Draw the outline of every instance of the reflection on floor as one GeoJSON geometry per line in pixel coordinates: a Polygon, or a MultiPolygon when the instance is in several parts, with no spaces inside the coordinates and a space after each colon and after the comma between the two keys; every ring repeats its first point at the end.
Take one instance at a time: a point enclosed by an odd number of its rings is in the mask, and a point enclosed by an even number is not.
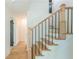
{"type": "Polygon", "coordinates": [[[72,47],[73,43],[73,36],[71,35],[67,35],[67,36],[66,40],[55,40],[53,41],[59,45],[57,46],[48,46],[49,49],[51,49],[51,51],[44,51],[41,53],[45,56],[36,56],[36,59],[74,59],[72,58],[73,54],[73,50],[72,52],[73,48],[73,45],[72,47]]]}
{"type": "Polygon", "coordinates": [[[28,55],[27,48],[24,42],[22,41],[18,43],[16,47],[12,48],[10,53],[6,59],[28,59],[28,55]]]}

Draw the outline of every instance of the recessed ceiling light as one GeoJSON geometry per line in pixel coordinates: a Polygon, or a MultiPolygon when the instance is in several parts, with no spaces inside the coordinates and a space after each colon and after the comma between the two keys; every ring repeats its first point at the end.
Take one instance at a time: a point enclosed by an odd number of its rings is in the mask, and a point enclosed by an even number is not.
{"type": "Polygon", "coordinates": [[[15,0],[12,0],[12,2],[15,2],[15,0]]]}

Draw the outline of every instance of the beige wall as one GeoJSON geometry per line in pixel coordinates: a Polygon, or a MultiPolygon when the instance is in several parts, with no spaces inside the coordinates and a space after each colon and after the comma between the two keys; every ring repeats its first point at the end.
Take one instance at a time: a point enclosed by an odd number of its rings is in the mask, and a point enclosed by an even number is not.
{"type": "Polygon", "coordinates": [[[16,30],[17,34],[16,32],[17,36],[16,35],[17,42],[16,40],[17,44],[19,41],[25,41],[26,39],[27,27],[27,21],[25,16],[20,16],[16,17],[16,30]]]}
{"type": "Polygon", "coordinates": [[[17,39],[16,37],[17,41],[16,40],[17,44],[19,41],[25,41],[26,45],[27,45],[28,55],[29,59],[31,59],[31,40],[32,42],[31,38],[32,39],[31,35],[32,37],[32,32],[30,28],[28,28],[27,23],[27,18],[24,16],[20,16],[22,17],[19,16],[17,17],[16,18],[16,27],[17,37],[16,35],[17,39]]]}

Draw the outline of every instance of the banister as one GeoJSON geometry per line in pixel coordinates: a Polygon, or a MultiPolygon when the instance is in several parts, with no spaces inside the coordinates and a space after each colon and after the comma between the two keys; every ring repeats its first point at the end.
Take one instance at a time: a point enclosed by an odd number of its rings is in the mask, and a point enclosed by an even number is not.
{"type": "Polygon", "coordinates": [[[73,9],[73,7],[65,7],[65,9],[73,9]]]}
{"type": "MultiPolygon", "coordinates": [[[[53,13],[40,22],[38,24],[31,28],[32,30],[34,28],[46,20],[52,16],[56,14],[55,13],[59,12],[61,9],[58,10],[54,13],[53,13]]],[[[72,9],[74,8],[72,7],[65,7],[65,9],[71,8],[72,9]]]]}
{"type": "MultiPolygon", "coordinates": [[[[34,56],[38,56],[37,55],[38,52],[39,57],[41,53],[44,48],[47,49],[46,45],[48,44],[49,45],[54,45],[54,41],[53,40],[55,39],[62,40],[66,39],[66,33],[69,34],[69,33],[72,34],[73,33],[72,30],[72,25],[73,23],[72,22],[73,18],[72,20],[73,12],[72,13],[73,9],[72,8],[74,7],[65,7],[65,4],[61,5],[59,10],[58,10],[54,13],[53,13],[41,21],[36,25],[32,28],[31,27],[32,32],[32,56],[36,57],[34,56]],[[35,45],[39,42],[42,42],[38,44],[40,45],[36,45],[39,47],[40,51],[39,52],[36,46],[35,47],[33,50],[33,45],[35,45]],[[65,11],[66,13],[65,9],[67,9],[67,15],[65,15],[65,11]],[[65,16],[67,19],[68,20],[65,20],[65,16]],[[50,28],[52,24],[52,26],[54,27],[50,28]],[[36,54],[34,55],[33,54],[34,52],[36,54]],[[71,16],[68,15],[71,14],[71,16]],[[56,29],[54,29],[55,26],[56,29]],[[70,26],[69,24],[70,21],[70,26]],[[70,28],[68,27],[71,26],[70,28]],[[33,42],[34,40],[34,44],[33,42]],[[43,44],[44,42],[44,46],[43,44]],[[69,11],[70,10],[72,11],[69,11]],[[72,18],[69,18],[70,17],[72,18]],[[66,27],[67,25],[67,28],[66,27]],[[67,33],[66,31],[67,30],[67,33]]],[[[33,59],[33,57],[32,58],[33,59]]]]}
{"type": "Polygon", "coordinates": [[[60,9],[56,11],[54,14],[53,12],[52,14],[47,17],[36,25],[31,29],[33,29],[34,28],[46,20],[52,16],[55,15],[55,14],[56,13],[59,11],[60,11],[60,9]]]}
{"type": "Polygon", "coordinates": [[[28,27],[28,29],[32,30],[32,28],[28,27]]]}

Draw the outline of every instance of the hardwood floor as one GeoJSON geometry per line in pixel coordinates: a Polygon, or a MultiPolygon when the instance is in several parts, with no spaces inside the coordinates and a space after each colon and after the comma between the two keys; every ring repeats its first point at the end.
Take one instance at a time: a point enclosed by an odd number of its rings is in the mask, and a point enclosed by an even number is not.
{"type": "Polygon", "coordinates": [[[28,59],[28,54],[27,47],[23,41],[22,41],[18,43],[16,47],[12,48],[9,55],[8,55],[6,59],[28,59]]]}

